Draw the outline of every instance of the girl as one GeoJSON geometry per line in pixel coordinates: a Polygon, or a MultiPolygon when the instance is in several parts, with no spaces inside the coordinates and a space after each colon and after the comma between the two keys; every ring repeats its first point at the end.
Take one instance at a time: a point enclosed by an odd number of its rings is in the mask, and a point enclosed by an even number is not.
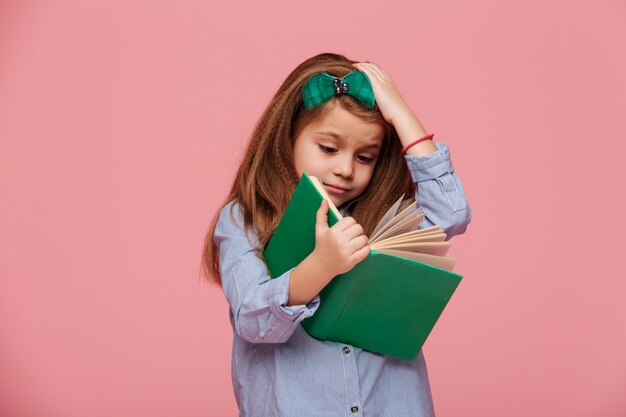
{"type": "Polygon", "coordinates": [[[359,63],[337,54],[323,53],[306,60],[289,74],[258,121],[228,197],[214,218],[206,238],[202,265],[205,276],[222,287],[230,307],[229,316],[233,331],[232,382],[241,417],[294,416],[434,416],[434,411],[424,356],[421,351],[413,362],[370,352],[348,344],[317,340],[309,336],[298,323],[316,312],[320,302],[318,293],[333,277],[349,270],[369,254],[368,236],[388,208],[405,193],[407,202],[415,201],[428,212],[420,227],[439,225],[450,238],[465,231],[472,215],[462,186],[452,165],[447,144],[433,142],[385,72],[373,63],[359,63]],[[301,175],[305,171],[323,182],[333,202],[345,217],[329,229],[327,222],[328,205],[323,201],[317,213],[315,249],[303,262],[275,279],[270,278],[262,254],[288,203],[301,175]]]}

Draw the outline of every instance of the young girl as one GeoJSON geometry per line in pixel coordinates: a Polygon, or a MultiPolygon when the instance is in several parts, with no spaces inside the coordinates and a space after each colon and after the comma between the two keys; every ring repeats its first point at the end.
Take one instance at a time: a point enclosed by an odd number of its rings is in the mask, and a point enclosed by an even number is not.
{"type": "Polygon", "coordinates": [[[421,350],[414,362],[370,352],[348,344],[317,340],[306,333],[299,322],[315,313],[320,304],[319,291],[335,276],[349,270],[369,254],[368,236],[388,208],[404,194],[407,202],[415,200],[427,213],[420,228],[438,224],[450,238],[465,231],[472,215],[462,186],[452,165],[447,144],[434,143],[385,72],[373,63],[359,63],[337,54],[324,53],[308,59],[295,68],[280,87],[257,123],[230,193],[221,210],[214,218],[205,240],[203,270],[208,278],[222,287],[230,307],[229,316],[233,329],[232,382],[241,417],[298,416],[434,416],[434,411],[424,356],[421,350]],[[303,172],[317,177],[325,186],[333,202],[345,217],[329,229],[327,222],[328,205],[323,201],[317,213],[315,249],[303,262],[275,279],[271,279],[263,259],[262,253],[279,221],[303,172]]]}

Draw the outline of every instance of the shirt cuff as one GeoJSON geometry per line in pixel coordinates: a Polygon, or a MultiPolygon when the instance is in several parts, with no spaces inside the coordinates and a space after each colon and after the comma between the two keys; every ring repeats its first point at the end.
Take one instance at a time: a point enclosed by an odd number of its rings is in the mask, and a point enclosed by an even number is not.
{"type": "Polygon", "coordinates": [[[437,150],[425,156],[404,155],[412,179],[414,183],[434,179],[448,173],[452,173],[454,169],[450,157],[448,145],[442,142],[435,142],[437,150]]]}
{"type": "Polygon", "coordinates": [[[270,308],[273,314],[280,320],[289,322],[298,321],[298,322],[313,315],[319,306],[320,300],[319,294],[306,304],[292,305],[290,306],[286,305],[288,301],[289,286],[292,269],[287,272],[285,279],[277,280],[280,282],[275,287],[271,297],[270,308]]]}

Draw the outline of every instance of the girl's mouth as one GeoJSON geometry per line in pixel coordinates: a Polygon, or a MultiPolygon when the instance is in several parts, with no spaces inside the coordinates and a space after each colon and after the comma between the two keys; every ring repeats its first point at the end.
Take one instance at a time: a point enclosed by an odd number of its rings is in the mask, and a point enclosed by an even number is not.
{"type": "Polygon", "coordinates": [[[340,187],[327,184],[324,183],[324,185],[327,189],[328,192],[331,192],[337,194],[344,194],[350,191],[351,190],[340,187]]]}

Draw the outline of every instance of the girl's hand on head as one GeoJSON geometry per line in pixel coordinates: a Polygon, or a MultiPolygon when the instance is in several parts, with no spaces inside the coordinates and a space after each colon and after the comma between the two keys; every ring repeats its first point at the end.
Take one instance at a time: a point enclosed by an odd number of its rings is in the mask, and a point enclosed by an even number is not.
{"type": "Polygon", "coordinates": [[[370,251],[368,240],[361,225],[356,222],[353,217],[344,217],[331,227],[328,227],[328,203],[324,199],[317,212],[315,235],[316,239],[314,253],[325,275],[332,277],[346,272],[350,270],[369,255],[370,251]]]}
{"type": "Polygon", "coordinates": [[[354,64],[357,69],[365,73],[370,80],[374,94],[376,102],[383,116],[387,122],[395,126],[394,121],[402,119],[407,112],[412,114],[412,112],[404,100],[399,91],[389,76],[380,68],[375,64],[367,62],[362,62],[354,64]]]}
{"type": "MultiPolygon", "coordinates": [[[[394,126],[403,147],[407,146],[418,138],[425,136],[427,132],[422,124],[403,99],[398,90],[387,74],[375,64],[371,63],[355,63],[355,67],[366,74],[370,80],[376,101],[381,112],[386,121],[394,126]]],[[[407,154],[419,156],[426,155],[437,150],[436,146],[431,140],[427,140],[418,144],[409,150],[407,154]]]]}

